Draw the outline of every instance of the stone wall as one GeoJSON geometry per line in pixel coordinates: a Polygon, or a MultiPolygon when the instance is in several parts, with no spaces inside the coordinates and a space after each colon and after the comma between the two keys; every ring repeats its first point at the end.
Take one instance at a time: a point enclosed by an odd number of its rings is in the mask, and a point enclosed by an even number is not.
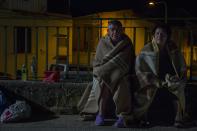
{"type": "Polygon", "coordinates": [[[7,90],[9,95],[16,98],[24,99],[32,105],[45,109],[56,114],[70,114],[77,113],[77,109],[76,106],[79,100],[82,95],[84,90],[88,83],[48,83],[37,81],[26,81],[6,80],[0,80],[0,89],[4,89],[7,90]]]}

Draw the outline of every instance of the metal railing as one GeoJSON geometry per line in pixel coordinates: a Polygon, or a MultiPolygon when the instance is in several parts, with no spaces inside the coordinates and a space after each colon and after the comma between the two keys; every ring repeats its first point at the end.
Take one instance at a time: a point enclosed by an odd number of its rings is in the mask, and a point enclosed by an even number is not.
{"type": "MultiPolygon", "coordinates": [[[[17,70],[21,70],[22,64],[25,64],[29,71],[31,70],[30,66],[31,56],[35,56],[37,62],[36,65],[36,79],[41,79],[44,75],[44,71],[48,70],[49,64],[53,64],[54,60],[52,59],[52,55],[50,51],[52,44],[55,44],[55,49],[54,49],[56,57],[55,62],[56,64],[60,63],[59,58],[60,51],[59,48],[61,45],[60,40],[57,36],[61,35],[60,30],[64,30],[66,50],[65,54],[68,58],[64,61],[67,66],[67,72],[69,72],[69,67],[76,67],[76,79],[80,79],[80,73],[81,67],[86,66],[88,77],[91,78],[91,54],[95,52],[95,49],[91,48],[92,44],[97,45],[97,43],[92,43],[91,40],[96,38],[93,36],[91,36],[93,32],[92,33],[93,27],[98,32],[97,36],[99,39],[102,35],[102,29],[107,27],[101,26],[95,26],[89,27],[91,26],[84,27],[76,26],[78,27],[64,26],[25,26],[25,52],[22,54],[17,52],[17,38],[17,27],[12,25],[13,26],[8,26],[0,25],[1,32],[0,37],[1,38],[0,45],[1,46],[0,51],[1,52],[0,59],[0,72],[4,73],[3,77],[7,76],[7,74],[11,74],[13,79],[17,79],[17,70]],[[30,46],[27,39],[27,28],[31,28],[32,32],[31,36],[31,43],[32,48],[30,54],[28,51],[28,46],[30,46]],[[82,52],[85,52],[86,56],[86,59],[83,59],[82,52]],[[57,39],[51,43],[50,39],[57,39]],[[46,57],[44,59],[40,59],[43,55],[46,57]],[[85,35],[80,31],[85,30],[85,35]],[[40,34],[44,34],[44,37],[40,34]],[[44,63],[44,66],[40,65],[44,63]],[[82,38],[85,36],[87,38],[82,38]],[[76,32],[73,31],[76,29],[76,32]],[[72,43],[69,41],[72,40],[72,43]],[[76,47],[76,50],[73,49],[76,47]],[[57,37],[53,37],[56,35],[57,37]],[[72,32],[69,31],[72,30],[72,32]],[[82,48],[83,45],[83,50],[82,48]]],[[[150,33],[151,28],[145,27],[128,27],[128,26],[123,28],[126,30],[131,30],[132,33],[127,35],[132,39],[135,48],[136,50],[136,44],[139,38],[137,38],[138,30],[141,29],[144,31],[144,36],[139,36],[145,40],[141,44],[145,43],[151,39],[151,31],[150,33]]],[[[190,65],[190,79],[192,79],[192,60],[193,54],[191,51],[190,58],[191,58],[190,65]]],[[[29,72],[28,76],[30,80],[32,77],[31,73],[29,72]]],[[[193,42],[190,47],[193,52],[193,42]]],[[[190,38],[192,42],[193,37],[190,37],[190,38]]],[[[187,31],[192,32],[192,29],[187,31]]]]}

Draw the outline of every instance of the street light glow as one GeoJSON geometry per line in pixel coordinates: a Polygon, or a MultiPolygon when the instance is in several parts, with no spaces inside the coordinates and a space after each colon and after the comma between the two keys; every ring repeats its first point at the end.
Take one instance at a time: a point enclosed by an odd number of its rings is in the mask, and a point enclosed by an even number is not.
{"type": "Polygon", "coordinates": [[[168,11],[167,3],[164,1],[160,1],[156,2],[150,1],[149,4],[151,6],[153,6],[157,4],[163,4],[164,6],[164,10],[165,14],[164,19],[165,19],[165,23],[167,23],[167,9],[168,11]]]}
{"type": "Polygon", "coordinates": [[[156,4],[153,2],[149,2],[150,7],[151,6],[154,6],[156,4]]]}

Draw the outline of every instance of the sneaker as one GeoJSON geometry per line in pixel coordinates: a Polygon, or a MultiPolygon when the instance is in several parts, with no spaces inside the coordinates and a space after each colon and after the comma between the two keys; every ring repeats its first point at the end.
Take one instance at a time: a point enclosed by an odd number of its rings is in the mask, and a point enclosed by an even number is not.
{"type": "Polygon", "coordinates": [[[125,128],[127,126],[125,126],[123,117],[119,117],[117,121],[115,122],[114,126],[118,128],[125,128]]]}
{"type": "Polygon", "coordinates": [[[182,121],[175,121],[174,124],[175,127],[180,128],[184,128],[184,125],[182,121]]]}
{"type": "Polygon", "coordinates": [[[97,126],[103,126],[104,124],[104,117],[103,116],[98,114],[96,117],[95,124],[97,126]]]}
{"type": "Polygon", "coordinates": [[[180,128],[186,128],[194,126],[196,126],[195,122],[193,121],[175,121],[174,124],[175,127],[180,128]]]}

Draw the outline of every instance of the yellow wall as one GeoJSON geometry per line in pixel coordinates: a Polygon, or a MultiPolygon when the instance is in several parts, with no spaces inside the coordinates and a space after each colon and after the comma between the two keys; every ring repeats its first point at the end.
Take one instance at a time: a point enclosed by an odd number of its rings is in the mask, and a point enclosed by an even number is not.
{"type": "MultiPolygon", "coordinates": [[[[133,37],[134,32],[134,28],[132,28],[135,27],[136,31],[135,48],[135,52],[137,56],[138,55],[140,51],[144,46],[144,44],[150,41],[151,39],[151,33],[154,26],[154,23],[147,20],[141,19],[126,19],[124,20],[120,19],[121,22],[125,28],[125,33],[130,37],[133,42],[134,40],[134,35],[133,37]],[[145,31],[148,31],[148,35],[149,35],[147,39],[145,39],[145,31]],[[145,30],[145,28],[147,29],[149,30],[145,30]]],[[[87,16],[81,17],[76,20],[74,20],[75,26],[80,26],[88,24],[86,23],[91,24],[90,23],[95,26],[102,26],[102,30],[97,30],[101,32],[101,35],[104,36],[107,32],[108,19],[112,18],[131,18],[138,17],[130,10],[120,10],[122,11],[104,12],[94,14],[87,16]],[[102,19],[101,25],[99,20],[91,20],[90,18],[98,18],[102,19]],[[90,19],[88,21],[87,18],[89,18],[90,19]]],[[[187,34],[188,36],[188,31],[185,31],[185,29],[180,30],[180,27],[177,28],[179,29],[174,31],[172,37],[174,41],[175,41],[182,51],[184,55],[188,68],[190,65],[191,50],[188,44],[188,39],[187,34]]],[[[80,51],[80,64],[86,64],[88,56],[87,57],[87,52],[84,52],[80,51]]],[[[92,43],[96,47],[98,43],[98,38],[98,34],[96,38],[96,35],[92,43]]],[[[73,63],[77,63],[77,56],[76,51],[74,51],[73,58],[73,63]]],[[[93,56],[95,52],[95,50],[91,50],[91,61],[93,56]]],[[[195,46],[194,48],[194,53],[195,53],[197,52],[197,48],[195,46]]],[[[194,60],[196,60],[197,62],[197,55],[194,55],[194,60]]],[[[81,42],[83,42],[83,38],[81,38],[81,42]]]]}
{"type": "MultiPolygon", "coordinates": [[[[54,26],[49,28],[48,33],[48,48],[49,46],[48,55],[48,65],[57,62],[52,58],[56,56],[56,46],[57,38],[54,36],[57,34],[55,26],[59,27],[64,26],[69,27],[69,64],[77,64],[78,58],[77,50],[73,50],[75,49],[78,43],[79,38],[80,40],[80,46],[84,45],[84,31],[87,26],[91,29],[90,34],[88,41],[91,47],[89,52],[90,56],[88,56],[88,52],[87,47],[80,51],[79,57],[80,56],[79,64],[84,65],[88,65],[88,58],[90,58],[90,65],[91,65],[96,49],[99,39],[99,37],[104,36],[107,32],[107,26],[108,20],[103,20],[100,26],[100,21],[95,19],[93,21],[92,18],[131,18],[136,16],[131,10],[121,10],[123,11],[104,12],[78,18],[68,19],[45,19],[41,20],[41,19],[28,18],[8,19],[1,19],[0,22],[0,72],[5,72],[3,67],[4,63],[4,46],[5,40],[4,42],[5,35],[3,26],[6,25],[8,26],[7,53],[7,70],[9,74],[15,76],[14,54],[13,43],[13,28],[16,26],[25,26],[32,27],[32,52],[28,54],[28,69],[30,72],[30,67],[32,56],[36,56],[36,51],[35,49],[36,45],[35,26],[54,26]],[[80,31],[75,29],[80,26],[80,31]],[[102,29],[98,28],[102,25],[102,29]],[[79,32],[81,33],[79,37],[79,32]]],[[[136,30],[136,40],[135,47],[136,55],[138,55],[140,51],[143,47],[145,43],[145,27],[149,28],[155,26],[151,22],[144,20],[137,20],[135,19],[131,20],[120,20],[125,28],[125,33],[130,37],[133,42],[135,37],[133,35],[135,26],[136,30]]],[[[43,78],[43,74],[46,69],[46,37],[46,31],[44,27],[39,28],[39,32],[38,37],[39,37],[38,58],[38,76],[43,78]]],[[[180,45],[187,63],[187,65],[190,65],[190,59],[191,53],[189,45],[188,47],[188,42],[185,35],[188,34],[183,32],[182,34],[177,31],[174,31],[175,35],[173,37],[176,42],[180,45]]],[[[25,54],[17,54],[17,69],[21,69],[21,65],[25,63],[25,54]]],[[[60,48],[59,53],[61,55],[67,55],[66,48],[60,48]]],[[[65,27],[59,29],[59,34],[67,34],[65,27]]],[[[194,59],[197,59],[195,56],[194,59]]],[[[31,73],[28,74],[31,76],[31,73]]]]}
{"type": "MultiPolygon", "coordinates": [[[[61,26],[64,26],[69,27],[69,63],[72,63],[72,20],[70,19],[55,20],[51,19],[45,20],[27,19],[23,18],[25,19],[6,19],[8,20],[2,19],[0,22],[0,39],[1,37],[0,44],[0,62],[1,60],[0,68],[0,72],[4,72],[4,67],[3,69],[4,61],[4,56],[3,54],[4,50],[3,46],[4,46],[5,31],[3,27],[4,25],[8,26],[8,31],[7,29],[8,34],[7,45],[7,73],[12,74],[10,75],[15,76],[14,52],[13,41],[13,28],[16,26],[22,26],[31,27],[32,31],[32,44],[31,53],[28,53],[28,64],[29,76],[31,76],[30,70],[30,66],[32,58],[32,56],[36,56],[36,36],[35,27],[38,26],[54,26],[54,27],[49,27],[48,34],[48,48],[49,46],[48,55],[48,61],[49,65],[56,62],[55,61],[52,57],[56,56],[56,29],[55,27],[60,27],[59,32],[61,34],[66,34],[66,28],[61,28],[61,26]]],[[[38,30],[38,39],[39,37],[38,44],[38,67],[39,65],[38,72],[38,76],[42,78],[44,74],[43,74],[46,69],[45,67],[46,63],[46,28],[44,27],[40,27],[38,30]]],[[[25,63],[25,54],[23,53],[19,53],[21,54],[17,54],[17,69],[21,69],[23,63],[24,65],[25,63]]],[[[66,55],[66,52],[62,52],[66,49],[60,49],[59,55],[66,55]]]]}
{"type": "MultiPolygon", "coordinates": [[[[91,61],[94,53],[95,53],[96,47],[98,43],[99,38],[99,34],[101,34],[103,37],[107,32],[107,30],[108,20],[105,19],[114,18],[128,18],[135,17],[135,14],[130,10],[120,10],[122,11],[105,12],[94,14],[88,16],[80,17],[76,19],[73,20],[74,23],[73,26],[75,28],[78,26],[82,27],[87,26],[87,25],[92,27],[95,29],[94,32],[93,39],[90,43],[94,45],[94,49],[91,50],[91,61]],[[100,20],[92,20],[89,18],[104,18],[102,21],[102,25],[101,25],[100,24],[100,20]],[[97,27],[102,26],[102,30],[97,27]],[[96,34],[95,31],[97,32],[96,34]]],[[[136,54],[138,54],[143,46],[144,46],[144,28],[147,27],[153,26],[154,25],[150,22],[143,20],[120,20],[123,25],[123,27],[127,27],[125,28],[125,32],[131,39],[133,42],[133,37],[134,29],[131,27],[136,27],[136,41],[135,46],[136,54]]],[[[87,52],[81,51],[80,52],[80,64],[87,64],[88,59],[87,61],[88,56],[87,52]]],[[[75,36],[73,40],[73,44],[77,44],[79,36],[77,36],[78,32],[74,30],[73,32],[75,36]]],[[[76,53],[73,53],[73,63],[77,64],[77,51],[73,51],[76,53]]],[[[83,33],[84,32],[80,31],[80,44],[83,44],[83,33]]]]}
{"type": "MultiPolygon", "coordinates": [[[[134,35],[133,37],[134,29],[131,27],[136,27],[136,38],[135,49],[136,55],[139,54],[140,50],[141,50],[145,43],[144,42],[144,36],[145,34],[144,29],[145,27],[149,27],[153,26],[153,23],[149,22],[145,20],[136,20],[132,19],[128,20],[124,19],[126,20],[120,20],[123,25],[124,28],[125,26],[125,32],[131,39],[133,42],[134,35]]],[[[99,13],[99,16],[102,18],[131,18],[137,16],[130,10],[120,10],[122,11],[107,12],[99,13]]],[[[103,20],[102,25],[102,26],[107,27],[108,21],[109,20],[103,20]]],[[[102,35],[105,35],[107,31],[106,32],[106,28],[103,28],[102,31],[102,35]]]]}
{"type": "Polygon", "coordinates": [[[97,20],[91,20],[89,19],[95,16],[94,14],[90,16],[79,17],[81,18],[79,18],[73,19],[73,64],[77,64],[78,62],[78,57],[77,48],[80,38],[80,49],[81,49],[79,53],[80,53],[80,57],[79,62],[80,65],[88,65],[89,63],[87,58],[90,57],[90,65],[91,65],[92,61],[92,59],[93,55],[96,50],[96,47],[98,43],[99,37],[99,30],[98,25],[99,27],[99,21],[97,20]],[[86,36],[88,40],[86,41],[88,42],[90,46],[89,48],[90,52],[89,53],[91,55],[89,56],[88,57],[88,49],[86,48],[82,49],[83,45],[85,45],[84,41],[85,37],[84,32],[85,32],[85,28],[89,28],[89,30],[87,34],[89,36],[86,36]],[[76,27],[80,27],[80,31],[76,29],[78,28],[76,27]]]}

